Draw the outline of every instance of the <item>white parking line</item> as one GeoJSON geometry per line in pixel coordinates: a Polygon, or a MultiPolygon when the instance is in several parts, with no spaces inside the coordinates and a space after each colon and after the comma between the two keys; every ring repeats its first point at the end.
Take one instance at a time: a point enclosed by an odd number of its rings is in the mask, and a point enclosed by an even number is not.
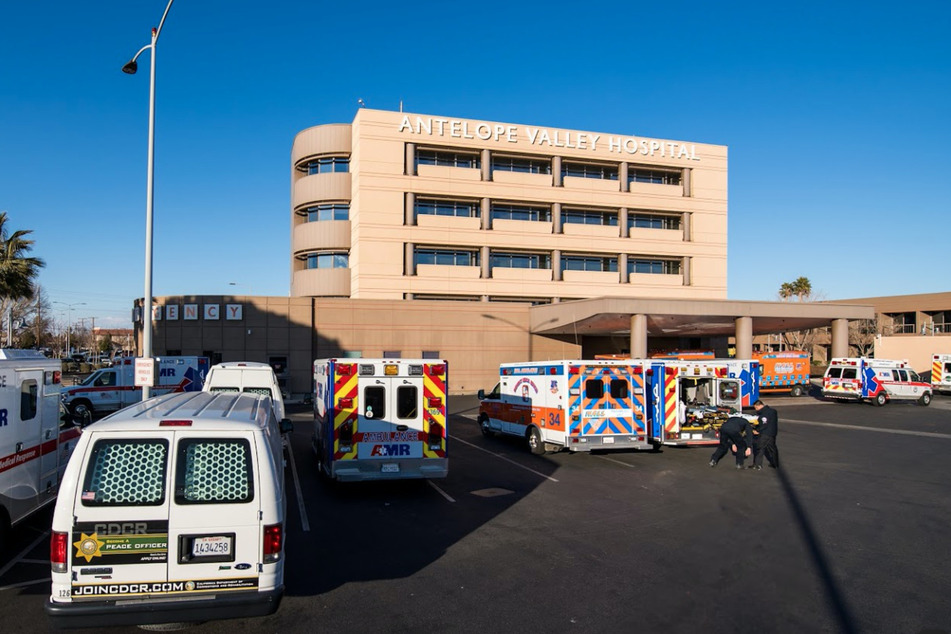
{"type": "Polygon", "coordinates": [[[780,423],[788,422],[791,423],[845,429],[867,431],[924,437],[951,439],[951,434],[931,432],[870,427],[853,425],[820,422],[781,418],[780,423]]]}
{"type": "Polygon", "coordinates": [[[453,504],[456,500],[454,499],[434,483],[431,480],[427,480],[427,483],[438,492],[446,499],[453,504]]]}
{"type": "Polygon", "coordinates": [[[482,451],[514,465],[518,467],[533,473],[546,479],[553,482],[560,482],[554,478],[520,464],[499,454],[492,452],[454,436],[450,436],[454,442],[458,442],[469,446],[480,451],[482,451]]]}
{"type": "Polygon", "coordinates": [[[47,531],[40,535],[32,544],[22,551],[7,564],[4,568],[0,569],[0,578],[15,565],[20,562],[22,558],[37,546],[45,539],[49,539],[50,533],[47,531]]]}
{"type": "Polygon", "coordinates": [[[599,455],[595,455],[595,457],[615,463],[624,466],[631,468],[636,468],[634,465],[621,461],[604,456],[599,455]]]}
{"type": "Polygon", "coordinates": [[[0,587],[0,591],[28,586],[35,585],[43,583],[51,583],[51,577],[47,577],[31,581],[27,581],[9,585],[0,587]]]}
{"type": "Polygon", "coordinates": [[[309,522],[305,507],[304,500],[294,457],[293,449],[290,443],[288,443],[288,454],[295,486],[298,504],[301,517],[302,529],[305,533],[310,531],[309,522]]]}

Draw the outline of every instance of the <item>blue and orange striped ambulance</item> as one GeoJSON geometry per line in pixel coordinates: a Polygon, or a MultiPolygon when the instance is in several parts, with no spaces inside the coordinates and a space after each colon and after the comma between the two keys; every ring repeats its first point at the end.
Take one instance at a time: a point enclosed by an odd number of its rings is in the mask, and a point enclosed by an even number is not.
{"type": "Polygon", "coordinates": [[[447,442],[447,412],[448,363],[444,360],[330,358],[315,360],[313,366],[315,422],[313,446],[320,468],[325,475],[340,481],[351,481],[414,478],[444,478],[448,473],[447,442]]]}
{"type": "Polygon", "coordinates": [[[480,390],[479,424],[484,435],[506,434],[525,438],[532,453],[538,454],[565,449],[572,451],[589,451],[597,449],[652,449],[649,434],[649,388],[647,376],[649,361],[628,359],[618,360],[566,360],[501,364],[498,384],[489,395],[480,390]]]}

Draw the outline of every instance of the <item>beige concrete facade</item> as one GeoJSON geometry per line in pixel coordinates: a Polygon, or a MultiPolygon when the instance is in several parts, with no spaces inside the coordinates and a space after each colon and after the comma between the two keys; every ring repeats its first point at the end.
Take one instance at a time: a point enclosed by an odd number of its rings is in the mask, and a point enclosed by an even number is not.
{"type": "Polygon", "coordinates": [[[302,131],[293,141],[291,175],[291,295],[364,299],[461,298],[487,301],[522,299],[545,302],[605,296],[716,299],[726,298],[727,200],[727,148],[722,146],[483,121],[360,109],[351,125],[322,125],[302,131]],[[350,205],[347,219],[308,220],[308,211],[329,204],[350,205]],[[307,257],[323,254],[347,255],[347,269],[308,268],[307,257]],[[513,254],[541,256],[536,269],[501,266],[498,261],[513,254]],[[419,213],[417,203],[457,205],[466,208],[456,216],[419,213]],[[540,210],[538,218],[527,220],[507,218],[503,209],[512,205],[540,210]],[[347,172],[307,170],[321,159],[349,161],[347,172]],[[419,251],[456,252],[458,260],[451,265],[426,261],[419,251]]]}

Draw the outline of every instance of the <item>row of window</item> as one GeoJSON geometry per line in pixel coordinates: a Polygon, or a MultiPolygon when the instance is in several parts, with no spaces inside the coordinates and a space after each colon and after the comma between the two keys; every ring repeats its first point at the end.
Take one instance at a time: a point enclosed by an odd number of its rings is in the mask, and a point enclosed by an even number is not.
{"type": "MultiPolygon", "coordinates": [[[[416,215],[429,215],[477,218],[481,216],[480,204],[476,201],[417,198],[414,205],[416,215]]],[[[552,222],[551,206],[509,203],[492,203],[490,213],[492,219],[552,222]]],[[[562,222],[566,224],[580,224],[610,226],[619,226],[619,214],[615,211],[563,208],[561,215],[562,222]]],[[[628,214],[628,228],[644,228],[674,230],[681,230],[681,216],[677,215],[633,212],[628,214]]]]}
{"type": "MultiPolygon", "coordinates": [[[[414,261],[416,265],[480,266],[480,250],[422,247],[415,247],[414,252],[414,261]]],[[[489,257],[489,266],[494,268],[552,269],[551,253],[509,252],[492,251],[489,257]]],[[[614,256],[603,256],[563,254],[561,258],[561,270],[618,272],[618,258],[614,256]]],[[[681,261],[677,259],[669,259],[645,257],[628,257],[627,273],[664,274],[680,274],[682,270],[681,261]]]]}
{"type": "MultiPolygon", "coordinates": [[[[416,153],[415,165],[433,165],[477,169],[481,169],[481,154],[477,152],[446,150],[419,149],[416,153]]],[[[523,157],[493,154],[491,160],[491,170],[502,171],[552,175],[552,164],[550,159],[523,157]]],[[[575,177],[617,181],[619,177],[619,165],[614,163],[562,161],[561,177],[575,177]]],[[[628,170],[628,182],[676,185],[682,185],[682,170],[664,169],[631,165],[628,170]]]]}
{"type": "Polygon", "coordinates": [[[299,165],[297,169],[309,175],[335,172],[340,173],[344,173],[349,172],[349,158],[345,156],[329,156],[313,159],[299,165]]]}

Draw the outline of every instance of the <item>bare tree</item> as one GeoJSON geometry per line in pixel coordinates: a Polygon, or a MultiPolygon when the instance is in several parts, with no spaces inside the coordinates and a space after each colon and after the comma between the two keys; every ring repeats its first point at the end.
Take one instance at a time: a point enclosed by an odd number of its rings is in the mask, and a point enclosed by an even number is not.
{"type": "Polygon", "coordinates": [[[878,318],[866,320],[851,320],[849,323],[848,333],[850,348],[850,352],[854,350],[857,356],[864,357],[869,357],[873,355],[876,336],[880,333],[878,318]]]}

